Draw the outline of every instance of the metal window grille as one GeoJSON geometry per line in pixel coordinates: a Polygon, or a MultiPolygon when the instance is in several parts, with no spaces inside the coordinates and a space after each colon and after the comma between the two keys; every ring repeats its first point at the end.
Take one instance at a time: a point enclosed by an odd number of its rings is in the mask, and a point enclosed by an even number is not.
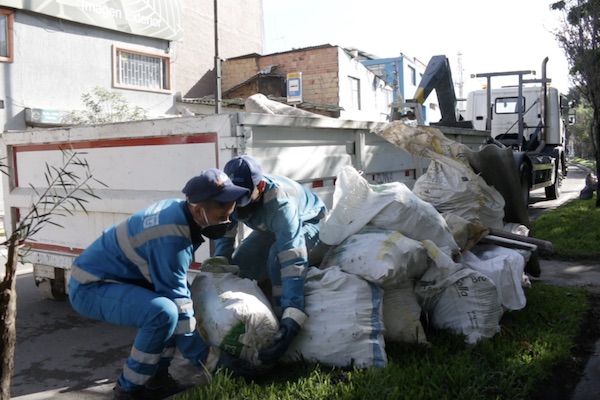
{"type": "Polygon", "coordinates": [[[118,68],[119,83],[125,85],[153,89],[169,89],[167,82],[168,82],[166,67],[166,59],[159,57],[123,51],[118,52],[119,59],[118,68]]]}

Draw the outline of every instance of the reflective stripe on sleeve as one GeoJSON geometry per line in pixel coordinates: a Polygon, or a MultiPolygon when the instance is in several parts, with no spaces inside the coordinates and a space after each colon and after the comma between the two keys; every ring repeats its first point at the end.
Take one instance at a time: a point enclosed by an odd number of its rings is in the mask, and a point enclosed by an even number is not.
{"type": "Polygon", "coordinates": [[[178,309],[178,313],[181,314],[187,313],[193,310],[193,303],[191,299],[181,298],[177,299],[174,300],[174,301],[178,309]]]}
{"type": "Polygon", "coordinates": [[[75,279],[77,281],[82,284],[87,284],[93,282],[100,281],[102,280],[98,277],[82,269],[76,265],[72,263],[71,270],[71,277],[75,279]]]}
{"type": "Polygon", "coordinates": [[[194,331],[196,327],[196,320],[194,317],[190,317],[192,318],[181,320],[179,320],[176,326],[175,333],[177,335],[190,333],[194,331]]]}

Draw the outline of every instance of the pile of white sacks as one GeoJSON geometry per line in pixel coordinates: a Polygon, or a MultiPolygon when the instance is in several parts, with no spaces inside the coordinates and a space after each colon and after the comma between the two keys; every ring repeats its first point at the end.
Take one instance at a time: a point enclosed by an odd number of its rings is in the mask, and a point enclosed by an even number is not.
{"type": "MultiPolygon", "coordinates": [[[[331,247],[321,264],[309,267],[305,289],[305,306],[309,318],[282,361],[306,360],[339,367],[387,366],[385,342],[428,343],[420,315],[424,312],[430,325],[463,336],[468,344],[492,337],[500,331],[499,322],[504,312],[523,308],[526,303],[523,287],[529,285],[524,270],[530,252],[478,243],[488,227],[526,234],[526,226],[502,223],[504,202],[500,194],[454,159],[428,156],[433,159],[428,172],[419,179],[411,191],[401,182],[370,184],[354,167],[346,166],[338,173],[332,207],[322,224],[320,239],[331,247]]],[[[259,365],[258,352],[272,344],[272,337],[279,327],[268,301],[254,282],[238,278],[230,267],[207,267],[196,275],[191,287],[200,331],[209,342],[259,365]]]]}

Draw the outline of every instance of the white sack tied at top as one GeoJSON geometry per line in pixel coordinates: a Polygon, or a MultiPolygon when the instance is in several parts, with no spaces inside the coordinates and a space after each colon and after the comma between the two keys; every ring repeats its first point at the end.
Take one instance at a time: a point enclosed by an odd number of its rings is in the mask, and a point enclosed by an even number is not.
{"type": "Polygon", "coordinates": [[[477,271],[454,261],[436,247],[432,242],[424,241],[423,244],[426,248],[433,263],[421,278],[415,285],[415,293],[432,326],[437,329],[444,329],[460,335],[464,335],[466,343],[473,344],[484,338],[490,338],[500,332],[500,320],[503,314],[503,309],[498,295],[498,291],[493,281],[477,271]]]}
{"type": "Polygon", "coordinates": [[[258,286],[257,281],[241,278],[232,272],[237,266],[210,266],[206,261],[201,272],[196,273],[190,288],[194,311],[197,322],[197,329],[205,341],[209,344],[217,347],[251,363],[257,367],[261,365],[257,355],[259,351],[272,346],[273,338],[279,327],[278,321],[266,297],[258,286]]]}
{"type": "Polygon", "coordinates": [[[369,184],[353,166],[345,166],[338,174],[333,196],[333,206],[322,222],[320,233],[320,239],[328,245],[337,245],[369,223],[377,228],[397,231],[414,240],[421,240],[430,239],[449,254],[456,255],[459,250],[451,232],[442,216],[432,205],[420,199],[402,183],[396,182],[381,184],[369,184]]]}

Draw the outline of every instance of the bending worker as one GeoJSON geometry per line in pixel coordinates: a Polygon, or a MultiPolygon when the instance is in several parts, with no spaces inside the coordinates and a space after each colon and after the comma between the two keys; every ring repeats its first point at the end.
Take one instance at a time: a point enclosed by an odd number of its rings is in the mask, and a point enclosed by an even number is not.
{"type": "Polygon", "coordinates": [[[194,365],[202,371],[211,372],[220,366],[232,370],[234,375],[249,376],[251,364],[205,344],[196,329],[191,296],[187,281],[187,273],[194,257],[194,253],[205,240],[223,235],[236,201],[249,193],[247,189],[234,185],[224,173],[217,169],[210,169],[189,180],[183,189],[187,200],[173,199],[160,201],[138,212],[119,224],[108,229],[75,259],[69,284],[69,298],[74,309],[83,316],[117,325],[138,327],[131,352],[114,389],[114,399],[161,399],[184,390],[188,387],[180,384],[167,372],[176,348],[194,365]]]}
{"type": "Polygon", "coordinates": [[[231,217],[232,222],[225,237],[215,240],[215,256],[225,256],[234,264],[239,266],[241,277],[253,279],[260,283],[270,279],[273,305],[276,314],[280,318],[280,328],[275,337],[275,343],[273,347],[263,350],[259,354],[259,359],[266,365],[272,364],[283,355],[300,330],[307,316],[304,311],[304,286],[308,263],[308,252],[320,243],[319,236],[320,220],[326,215],[326,207],[319,197],[296,182],[286,177],[263,174],[261,167],[254,158],[244,155],[232,159],[224,166],[224,172],[229,176],[233,183],[249,190],[249,197],[239,201],[231,217]],[[234,249],[238,220],[253,230],[241,243],[238,248],[234,249]]]}

